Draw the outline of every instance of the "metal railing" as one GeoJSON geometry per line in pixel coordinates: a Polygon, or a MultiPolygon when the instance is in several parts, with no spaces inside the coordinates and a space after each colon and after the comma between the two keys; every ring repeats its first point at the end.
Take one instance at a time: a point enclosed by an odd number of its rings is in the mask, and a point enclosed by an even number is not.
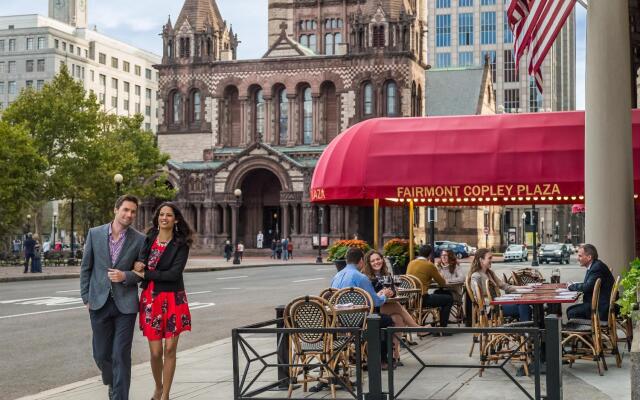
{"type": "MultiPolygon", "coordinates": [[[[428,368],[454,368],[499,369],[520,389],[526,398],[533,399],[562,400],[562,392],[561,322],[557,317],[551,316],[545,318],[545,329],[535,328],[454,328],[432,327],[410,328],[381,328],[379,315],[375,314],[369,316],[367,320],[367,328],[363,335],[367,341],[367,366],[368,388],[365,394],[363,387],[361,347],[362,333],[358,328],[342,328],[302,329],[284,328],[282,313],[283,307],[276,308],[278,318],[232,330],[234,396],[234,400],[242,400],[256,398],[267,400],[280,399],[284,397],[263,397],[264,393],[270,390],[289,390],[290,385],[297,384],[297,376],[290,376],[291,367],[303,367],[308,371],[324,369],[330,373],[329,382],[343,386],[349,399],[366,400],[400,400],[408,387],[416,382],[419,375],[428,368]],[[392,340],[386,340],[387,348],[382,349],[381,340],[403,332],[410,333],[471,333],[483,335],[498,334],[526,335],[528,342],[532,344],[531,352],[534,386],[534,392],[530,393],[522,385],[505,367],[514,355],[523,350],[524,343],[510,349],[511,353],[495,364],[472,364],[468,363],[454,364],[428,363],[406,344],[402,344],[409,354],[418,361],[419,369],[408,381],[397,390],[393,368],[389,368],[387,376],[387,391],[383,390],[383,374],[381,362],[381,355],[383,351],[387,352],[387,360],[393,360],[392,340]],[[337,351],[353,345],[355,349],[355,382],[346,382],[339,372],[329,367],[331,360],[309,364],[292,364],[290,360],[289,334],[296,333],[326,333],[350,337],[337,351]],[[265,335],[276,335],[276,350],[262,354],[247,340],[256,334],[265,335]],[[258,380],[268,378],[264,373],[270,368],[277,368],[277,378],[259,387],[258,380]],[[541,384],[542,369],[546,369],[546,395],[542,393],[541,384]],[[258,364],[260,369],[251,377],[251,366],[258,364]],[[241,353],[244,358],[244,367],[241,374],[241,353]],[[269,362],[271,357],[276,357],[276,362],[269,362]]],[[[295,400],[306,398],[290,397],[295,400]]]]}

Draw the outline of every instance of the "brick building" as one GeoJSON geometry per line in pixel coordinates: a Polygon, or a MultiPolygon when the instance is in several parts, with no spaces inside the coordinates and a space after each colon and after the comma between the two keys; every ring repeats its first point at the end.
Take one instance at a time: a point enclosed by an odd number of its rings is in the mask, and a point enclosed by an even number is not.
{"type": "MultiPolygon", "coordinates": [[[[258,231],[264,232],[267,247],[273,238],[290,236],[298,249],[310,249],[321,217],[331,239],[357,236],[370,240],[372,234],[371,209],[359,207],[327,206],[323,213],[309,201],[309,186],[316,161],[327,144],[344,129],[367,118],[423,115],[426,61],[426,2],[414,0],[268,0],[268,50],[260,60],[236,60],[237,37],[222,18],[214,0],[186,0],[175,25],[169,20],[163,28],[164,51],[159,70],[159,114],[158,145],[171,156],[168,169],[170,183],[179,190],[177,201],[198,233],[199,245],[205,249],[219,249],[224,240],[235,238],[254,248],[258,231]],[[242,194],[238,199],[234,194],[238,188],[242,194]]],[[[382,229],[386,238],[406,234],[405,209],[386,209],[382,229]]],[[[146,201],[139,214],[139,224],[148,224],[154,204],[146,201]]]]}

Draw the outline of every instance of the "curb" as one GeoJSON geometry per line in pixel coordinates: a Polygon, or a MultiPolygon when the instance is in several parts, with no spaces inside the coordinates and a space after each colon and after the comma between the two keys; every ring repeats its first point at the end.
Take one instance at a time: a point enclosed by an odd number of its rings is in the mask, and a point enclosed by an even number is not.
{"type": "MultiPolygon", "coordinates": [[[[310,263],[299,263],[295,264],[289,263],[267,264],[242,265],[223,267],[201,267],[190,269],[185,269],[184,273],[212,272],[217,271],[237,270],[241,269],[254,268],[275,267],[292,265],[309,266],[318,265],[329,266],[333,266],[333,263],[310,263]]],[[[66,273],[68,274],[38,275],[29,275],[13,277],[0,277],[0,283],[8,282],[31,281],[62,279],[76,279],[80,277],[80,273],[66,273]]]]}

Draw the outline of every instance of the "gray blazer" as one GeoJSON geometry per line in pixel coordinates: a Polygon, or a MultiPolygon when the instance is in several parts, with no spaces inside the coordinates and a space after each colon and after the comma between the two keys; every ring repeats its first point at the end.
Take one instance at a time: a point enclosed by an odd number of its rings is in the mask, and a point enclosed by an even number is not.
{"type": "Polygon", "coordinates": [[[86,239],[80,274],[80,290],[82,299],[85,304],[89,303],[91,310],[97,310],[103,307],[109,296],[110,288],[112,288],[114,301],[119,311],[124,314],[134,314],[138,312],[139,303],[138,296],[138,283],[142,280],[131,271],[133,266],[144,243],[145,236],[131,227],[128,229],[123,247],[114,266],[112,266],[109,247],[109,223],[104,225],[90,229],[86,239]],[[126,279],[120,283],[112,283],[108,278],[107,274],[109,267],[125,271],[126,279]]]}

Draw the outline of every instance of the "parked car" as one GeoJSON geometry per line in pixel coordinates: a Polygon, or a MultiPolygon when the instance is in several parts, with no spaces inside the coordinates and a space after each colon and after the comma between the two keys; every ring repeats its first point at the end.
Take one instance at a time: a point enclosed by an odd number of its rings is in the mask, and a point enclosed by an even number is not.
{"type": "Polygon", "coordinates": [[[440,257],[443,250],[448,249],[453,251],[457,259],[465,258],[469,256],[466,247],[459,243],[447,242],[449,243],[444,243],[440,245],[437,245],[434,251],[434,257],[440,257]]]}
{"type": "Polygon", "coordinates": [[[528,261],[528,250],[525,245],[517,244],[513,244],[508,246],[503,255],[504,262],[517,261],[528,261]]]}
{"type": "Polygon", "coordinates": [[[469,245],[468,244],[463,242],[464,243],[459,243],[462,245],[466,248],[467,252],[470,256],[474,256],[476,254],[477,248],[469,245]]]}
{"type": "Polygon", "coordinates": [[[539,251],[538,256],[539,262],[542,263],[546,262],[548,264],[551,262],[558,262],[561,264],[569,264],[570,260],[570,252],[567,244],[555,243],[550,244],[546,244],[542,245],[539,251]]]}

